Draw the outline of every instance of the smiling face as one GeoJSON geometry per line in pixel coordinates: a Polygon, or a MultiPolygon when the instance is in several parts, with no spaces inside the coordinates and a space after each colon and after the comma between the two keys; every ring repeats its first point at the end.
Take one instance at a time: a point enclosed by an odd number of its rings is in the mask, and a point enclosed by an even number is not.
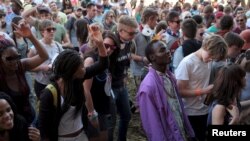
{"type": "Polygon", "coordinates": [[[9,130],[13,128],[14,124],[13,120],[14,114],[11,107],[8,102],[4,99],[0,99],[0,129],[7,130],[9,130]]]}

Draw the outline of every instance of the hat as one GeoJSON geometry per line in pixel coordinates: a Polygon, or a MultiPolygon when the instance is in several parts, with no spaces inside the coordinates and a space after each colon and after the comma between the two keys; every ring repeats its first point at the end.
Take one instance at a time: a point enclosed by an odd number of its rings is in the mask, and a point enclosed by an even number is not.
{"type": "Polygon", "coordinates": [[[37,8],[39,9],[38,10],[39,14],[42,13],[51,13],[50,7],[49,9],[47,6],[41,6],[37,8]]]}
{"type": "Polygon", "coordinates": [[[104,6],[100,3],[96,3],[97,10],[98,9],[104,8],[102,7],[104,6]]]}
{"type": "Polygon", "coordinates": [[[246,12],[245,15],[247,18],[248,20],[250,17],[250,10],[246,12]]]}
{"type": "Polygon", "coordinates": [[[224,13],[220,11],[216,13],[215,16],[216,19],[219,19],[224,16],[224,13]]]}
{"type": "Polygon", "coordinates": [[[242,37],[243,38],[245,42],[242,48],[242,50],[246,50],[250,48],[250,29],[247,29],[245,30],[240,33],[240,37],[242,37]]]}
{"type": "Polygon", "coordinates": [[[17,4],[19,7],[23,9],[23,3],[19,0],[12,0],[12,2],[17,4]]]}

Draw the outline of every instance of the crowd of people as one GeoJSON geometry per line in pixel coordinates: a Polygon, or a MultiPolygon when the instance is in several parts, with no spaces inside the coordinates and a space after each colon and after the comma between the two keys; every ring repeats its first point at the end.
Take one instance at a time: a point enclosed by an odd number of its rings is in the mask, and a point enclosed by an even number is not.
{"type": "Polygon", "coordinates": [[[127,133],[131,118],[131,114],[135,112],[139,113],[143,132],[149,141],[186,141],[191,140],[206,141],[209,125],[235,125],[250,124],[250,3],[238,0],[219,1],[195,0],[190,3],[180,0],[175,3],[165,0],[161,1],[155,0],[151,5],[146,5],[143,0],[133,0],[129,1],[119,0],[112,1],[106,0],[81,0],[62,0],[61,5],[58,1],[48,0],[23,0],[0,0],[0,141],[89,141],[112,141],[116,139],[120,141],[127,141],[127,133]],[[135,101],[131,101],[131,93],[128,89],[128,83],[136,87],[135,101]],[[117,126],[117,134],[114,132],[117,126]],[[133,78],[128,79],[129,75],[133,78]]]}

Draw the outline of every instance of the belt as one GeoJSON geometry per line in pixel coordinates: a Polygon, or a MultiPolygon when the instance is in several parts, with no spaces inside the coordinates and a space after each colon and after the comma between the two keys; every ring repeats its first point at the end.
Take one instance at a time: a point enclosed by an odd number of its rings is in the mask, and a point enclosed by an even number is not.
{"type": "Polygon", "coordinates": [[[68,134],[64,135],[58,135],[59,137],[70,138],[78,136],[83,130],[83,128],[81,128],[81,129],[73,133],[68,134]]]}

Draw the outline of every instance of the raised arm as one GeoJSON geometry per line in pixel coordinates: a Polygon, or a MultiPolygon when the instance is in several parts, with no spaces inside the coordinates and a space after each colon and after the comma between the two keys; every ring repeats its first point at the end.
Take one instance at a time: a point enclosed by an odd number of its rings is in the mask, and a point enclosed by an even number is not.
{"type": "Polygon", "coordinates": [[[24,20],[18,25],[13,24],[13,25],[15,29],[15,33],[20,35],[21,36],[29,39],[33,44],[35,46],[38,53],[39,54],[31,58],[25,58],[21,60],[23,67],[24,65],[25,70],[29,70],[28,71],[36,67],[42,63],[46,60],[48,59],[48,55],[47,51],[43,48],[39,41],[34,37],[31,31],[29,24],[24,20]]]}
{"type": "Polygon", "coordinates": [[[97,62],[90,66],[86,68],[84,79],[88,79],[101,72],[105,70],[108,66],[108,58],[106,48],[104,46],[103,42],[102,33],[100,31],[99,27],[95,25],[90,25],[92,26],[88,27],[90,39],[94,44],[94,46],[98,47],[99,59],[97,62]]]}

